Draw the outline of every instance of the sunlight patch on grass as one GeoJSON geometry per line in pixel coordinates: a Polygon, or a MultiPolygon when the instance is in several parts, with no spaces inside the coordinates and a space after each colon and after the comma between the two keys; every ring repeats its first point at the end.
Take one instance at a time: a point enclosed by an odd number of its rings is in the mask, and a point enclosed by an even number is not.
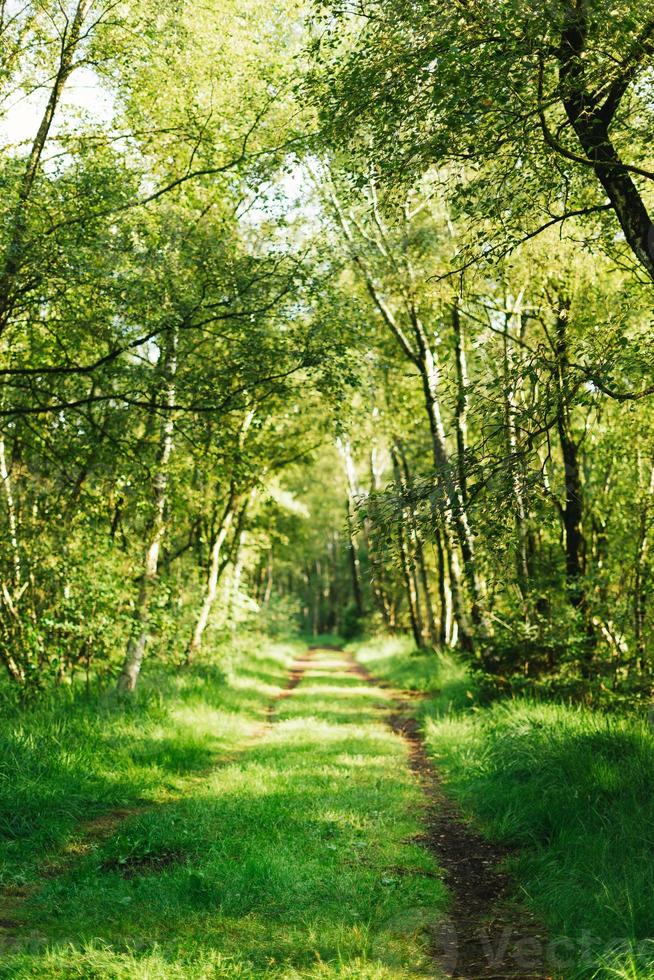
{"type": "Polygon", "coordinates": [[[347,685],[343,683],[339,684],[334,683],[332,678],[329,682],[321,683],[316,683],[314,678],[310,678],[315,682],[303,683],[299,693],[302,698],[311,698],[315,695],[323,696],[346,697],[358,697],[368,700],[374,700],[379,699],[380,693],[379,689],[375,689],[360,683],[347,685]]]}
{"type": "MultiPolygon", "coordinates": [[[[388,980],[434,975],[428,955],[428,938],[446,904],[444,887],[433,875],[433,860],[410,839],[420,830],[421,793],[406,765],[406,746],[384,726],[371,708],[369,691],[354,677],[354,685],[336,683],[326,675],[322,683],[312,679],[277,704],[279,717],[259,740],[239,749],[238,756],[188,783],[188,792],[122,821],[111,835],[80,855],[65,873],[46,882],[25,901],[26,935],[33,934],[33,946],[11,951],[0,969],[0,977],[21,977],[228,978],[378,978],[388,980]],[[424,875],[401,872],[418,867],[430,871],[424,875]]],[[[189,752],[189,723],[197,721],[194,738],[213,747],[217,738],[232,746],[252,722],[251,687],[223,687],[228,710],[220,708],[221,692],[203,680],[203,695],[196,697],[187,678],[184,700],[156,722],[149,739],[161,750],[173,730],[189,752]],[[241,694],[246,698],[243,714],[228,722],[233,700],[241,694]],[[225,720],[227,731],[217,735],[225,720]]],[[[170,772],[152,756],[146,768],[153,780],[170,772]]]]}
{"type": "Polygon", "coordinates": [[[282,689],[280,685],[267,682],[250,677],[245,677],[235,676],[231,682],[231,686],[235,691],[256,692],[256,694],[270,699],[279,694],[282,689]]]}

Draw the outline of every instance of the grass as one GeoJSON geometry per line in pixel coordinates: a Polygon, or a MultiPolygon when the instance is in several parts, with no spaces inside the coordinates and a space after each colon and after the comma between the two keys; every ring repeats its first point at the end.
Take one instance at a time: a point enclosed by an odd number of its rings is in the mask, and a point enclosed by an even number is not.
{"type": "Polygon", "coordinates": [[[485,835],[517,849],[508,864],[524,896],[548,929],[552,958],[564,980],[581,978],[654,979],[654,730],[644,721],[634,716],[615,717],[575,706],[516,699],[481,708],[462,667],[448,657],[412,655],[408,641],[386,639],[357,645],[359,659],[376,675],[404,687],[422,690],[430,695],[421,705],[428,748],[445,776],[447,787],[485,835]]]}
{"type": "Polygon", "coordinates": [[[0,978],[254,978],[350,978],[358,980],[400,980],[434,973],[427,956],[425,927],[446,905],[446,896],[427,853],[411,840],[420,830],[420,794],[405,763],[406,746],[381,723],[376,706],[383,694],[329,665],[330,652],[321,653],[293,696],[277,701],[274,722],[262,729],[266,705],[279,689],[298,645],[244,646],[226,676],[205,667],[178,676],[151,674],[135,707],[126,712],[102,697],[65,697],[27,709],[16,709],[3,722],[3,785],[15,785],[1,801],[5,883],[10,897],[21,884],[23,896],[10,911],[19,924],[8,937],[0,967],[0,978]],[[83,827],[116,807],[127,807],[106,834],[94,837],[83,827]],[[45,857],[55,872],[43,875],[45,857]]]}
{"type": "Polygon", "coordinates": [[[227,659],[220,667],[208,665],[189,672],[148,672],[134,702],[125,706],[117,703],[111,691],[89,692],[83,689],[61,689],[27,707],[17,705],[6,691],[0,710],[0,886],[26,883],[45,855],[75,841],[76,825],[119,807],[145,805],[166,801],[179,792],[188,776],[206,769],[220,754],[239,744],[259,724],[261,711],[284,677],[296,647],[279,644],[263,651],[245,646],[230,652],[236,666],[227,659]]]}

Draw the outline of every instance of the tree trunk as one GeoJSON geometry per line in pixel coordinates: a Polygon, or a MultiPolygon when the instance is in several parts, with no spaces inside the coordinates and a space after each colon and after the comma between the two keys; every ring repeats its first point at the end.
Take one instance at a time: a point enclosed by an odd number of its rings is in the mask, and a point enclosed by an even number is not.
{"type": "Polygon", "coordinates": [[[516,579],[522,600],[524,621],[529,621],[528,601],[530,572],[529,569],[529,539],[527,516],[518,463],[519,456],[518,433],[516,422],[516,397],[513,376],[513,353],[509,329],[510,319],[507,314],[505,318],[503,340],[503,384],[505,427],[509,474],[514,505],[514,521],[516,536],[516,579]]]}
{"type": "Polygon", "coordinates": [[[359,557],[353,525],[352,513],[349,502],[346,502],[346,517],[348,532],[348,539],[351,577],[354,602],[358,617],[363,617],[364,611],[361,584],[361,578],[359,557]]]}
{"type": "Polygon", "coordinates": [[[432,647],[436,647],[438,643],[438,636],[425,558],[424,547],[420,530],[418,526],[414,524],[413,532],[416,557],[416,563],[424,600],[427,636],[429,642],[432,647]]]}
{"type": "Polygon", "coordinates": [[[237,517],[232,553],[233,567],[232,575],[227,594],[227,608],[226,619],[229,624],[234,625],[234,615],[236,600],[240,585],[244,562],[243,555],[244,547],[247,536],[246,522],[249,509],[257,497],[258,489],[253,487],[241,507],[237,517]]]}
{"type": "Polygon", "coordinates": [[[358,491],[355,467],[350,444],[348,440],[337,439],[337,445],[343,460],[347,487],[346,515],[353,594],[358,617],[363,617],[364,609],[361,581],[360,563],[356,537],[354,529],[354,516],[358,491]]]}
{"type": "Polygon", "coordinates": [[[342,607],[342,602],[339,591],[338,568],[337,557],[340,551],[339,536],[334,532],[328,545],[329,562],[328,566],[328,582],[324,592],[328,610],[327,623],[327,632],[338,634],[340,629],[340,611],[342,607]]]}
{"type": "MultiPolygon", "coordinates": [[[[423,625],[415,570],[415,562],[409,552],[407,545],[407,535],[404,530],[409,523],[407,516],[407,508],[402,506],[397,519],[397,536],[400,561],[408,605],[412,632],[417,649],[424,649],[423,625]]],[[[404,496],[405,490],[403,485],[397,448],[394,445],[391,451],[396,488],[401,500],[404,496]]]]}
{"type": "Polygon", "coordinates": [[[16,593],[20,590],[22,581],[21,559],[18,536],[18,523],[11,478],[7,465],[4,435],[0,435],[0,476],[2,480],[7,507],[7,513],[11,551],[11,560],[13,572],[13,586],[16,593]]]}
{"type": "Polygon", "coordinates": [[[149,610],[156,583],[161,545],[165,531],[165,515],[169,477],[169,466],[173,448],[174,432],[174,409],[176,397],[175,383],[177,366],[177,331],[173,330],[167,337],[162,355],[162,376],[163,398],[165,406],[161,424],[159,449],[156,469],[153,481],[153,506],[149,523],[146,531],[147,541],[143,575],[133,622],[132,632],[117,685],[118,691],[122,693],[133,692],[137,683],[147,643],[149,610]]]}
{"type": "Polygon", "coordinates": [[[438,642],[440,647],[444,648],[450,643],[451,631],[451,593],[448,598],[448,587],[446,577],[446,564],[442,537],[440,529],[437,525],[434,530],[435,546],[437,559],[438,573],[439,608],[439,621],[438,642]]]}
{"type": "Polygon", "coordinates": [[[18,604],[28,583],[23,583],[23,576],[18,533],[18,519],[13,492],[11,477],[7,464],[4,435],[0,435],[0,476],[2,480],[7,508],[7,515],[11,553],[12,582],[10,589],[6,583],[2,582],[2,595],[7,612],[16,626],[16,632],[12,637],[11,630],[7,631],[7,638],[0,648],[0,656],[12,680],[22,685],[26,679],[24,667],[13,655],[10,649],[16,642],[22,630],[22,624],[18,609],[18,604]]]}
{"type": "Polygon", "coordinates": [[[315,559],[314,566],[315,577],[312,592],[313,605],[312,610],[312,634],[314,637],[319,636],[321,620],[322,590],[322,580],[321,565],[319,559],[315,559]]]}
{"type": "MultiPolygon", "coordinates": [[[[421,530],[416,519],[415,512],[412,504],[409,504],[408,510],[415,553],[415,561],[424,599],[426,624],[427,628],[427,637],[432,647],[437,647],[439,640],[436,625],[430,588],[421,530]]],[[[413,488],[413,481],[407,458],[402,445],[398,440],[397,447],[405,481],[410,492],[413,488]]]]}
{"type": "Polygon", "coordinates": [[[212,543],[210,567],[206,585],[204,598],[192,637],[187,650],[185,661],[188,665],[201,647],[203,635],[216,598],[220,576],[224,568],[224,563],[221,563],[221,554],[222,548],[234,518],[234,500],[232,494],[226,507],[218,530],[212,543]]]}
{"type": "Polygon", "coordinates": [[[557,319],[557,378],[558,382],[557,415],[556,420],[564,468],[565,500],[563,511],[566,557],[566,574],[575,594],[579,593],[581,579],[583,575],[583,551],[584,541],[582,529],[583,495],[578,455],[578,446],[571,429],[568,399],[566,387],[568,365],[566,323],[564,316],[557,319]]]}
{"type": "Polygon", "coordinates": [[[482,625],[484,619],[480,602],[480,589],[477,577],[473,539],[463,501],[451,473],[438,394],[438,373],[432,352],[425,348],[424,359],[421,363],[421,377],[430,426],[434,463],[440,483],[444,491],[442,533],[451,559],[450,578],[459,632],[459,643],[465,653],[474,653],[475,645],[472,632],[468,624],[463,595],[463,583],[460,567],[450,529],[454,527],[464,562],[463,573],[470,589],[472,622],[475,627],[482,625]]]}
{"type": "Polygon", "coordinates": [[[455,343],[455,357],[457,384],[457,393],[455,405],[455,415],[457,450],[457,465],[459,485],[463,503],[467,506],[468,499],[466,465],[468,394],[468,382],[465,349],[465,340],[458,303],[454,303],[452,314],[452,319],[455,343]]]}
{"type": "MultiPolygon", "coordinates": [[[[370,563],[373,594],[385,625],[391,632],[395,629],[395,621],[388,591],[387,592],[382,555],[378,554],[374,535],[376,506],[374,502],[374,494],[378,491],[380,483],[380,477],[376,444],[373,440],[370,450],[369,461],[370,483],[370,491],[368,505],[370,515],[364,522],[364,530],[366,537],[366,544],[370,563]]],[[[373,413],[373,418],[376,417],[376,409],[373,413]]]]}
{"type": "Polygon", "coordinates": [[[422,649],[424,645],[421,623],[419,619],[419,613],[416,607],[415,582],[412,576],[406,547],[402,516],[398,516],[397,525],[397,536],[401,569],[404,582],[412,633],[417,650],[422,649]]]}
{"type": "Polygon", "coordinates": [[[650,464],[650,470],[649,479],[644,498],[641,502],[637,548],[636,552],[634,594],[634,626],[635,646],[639,671],[643,672],[646,667],[646,652],[645,631],[649,578],[648,556],[649,552],[649,531],[651,506],[654,495],[654,459],[650,464]]]}
{"type": "Polygon", "coordinates": [[[567,586],[570,604],[581,613],[587,640],[587,649],[581,665],[583,675],[589,677],[595,637],[587,600],[585,577],[585,542],[582,525],[583,511],[583,490],[578,445],[573,433],[570,416],[568,375],[569,367],[567,329],[567,315],[557,316],[556,329],[557,386],[556,420],[564,471],[564,502],[562,513],[564,533],[567,586]]]}
{"type": "MultiPolygon", "coordinates": [[[[564,8],[566,13],[557,54],[559,61],[559,95],[570,124],[612,206],[631,250],[650,277],[654,280],[654,230],[647,208],[630,172],[624,164],[610,137],[609,128],[628,86],[618,76],[609,87],[603,102],[597,101],[587,86],[586,68],[591,62],[585,57],[588,32],[588,3],[569,0],[564,8]]],[[[547,141],[560,152],[560,146],[551,134],[546,132],[547,141]]],[[[596,80],[591,77],[591,86],[595,86],[596,80]]]]}
{"type": "Polygon", "coordinates": [[[230,588],[227,615],[227,622],[233,630],[236,625],[235,615],[236,607],[236,601],[239,593],[244,561],[243,556],[244,546],[247,536],[247,532],[244,527],[238,531],[235,547],[233,572],[230,584],[230,588]]]}
{"type": "Polygon", "coordinates": [[[273,583],[273,550],[271,546],[268,552],[266,567],[265,587],[262,599],[261,605],[265,607],[269,604],[272,595],[273,583]]]}

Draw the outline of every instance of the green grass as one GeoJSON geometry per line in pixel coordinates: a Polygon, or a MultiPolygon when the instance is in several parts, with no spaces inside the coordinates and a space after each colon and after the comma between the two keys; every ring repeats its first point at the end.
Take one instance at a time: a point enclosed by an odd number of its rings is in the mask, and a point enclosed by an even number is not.
{"type": "Polygon", "coordinates": [[[428,747],[443,773],[449,790],[487,836],[520,849],[508,863],[524,896],[548,929],[551,949],[564,979],[609,978],[649,980],[654,977],[654,730],[644,721],[633,716],[616,717],[574,706],[517,699],[483,707],[475,703],[474,692],[461,666],[448,657],[411,655],[409,643],[397,639],[359,644],[358,657],[375,674],[404,687],[427,691],[431,696],[421,704],[428,747]]]}
{"type": "Polygon", "coordinates": [[[474,701],[474,694],[465,666],[449,653],[422,653],[415,650],[409,637],[383,637],[350,644],[358,661],[376,677],[400,689],[419,691],[430,696],[429,703],[430,710],[445,714],[467,707],[474,701]]]}
{"type": "Polygon", "coordinates": [[[283,679],[297,647],[291,644],[268,645],[265,650],[244,645],[231,651],[220,667],[208,665],[186,672],[147,671],[134,703],[120,705],[110,691],[88,693],[85,689],[59,690],[27,707],[15,704],[9,691],[0,692],[0,745],[0,885],[25,883],[47,854],[75,841],[77,825],[117,807],[147,805],[167,799],[181,790],[184,778],[207,768],[213,760],[246,738],[260,720],[260,712],[283,679]]]}
{"type": "Polygon", "coordinates": [[[225,677],[205,667],[177,676],[151,674],[136,705],[126,713],[108,700],[69,697],[15,712],[3,722],[3,737],[13,749],[1,759],[6,782],[15,780],[17,807],[2,799],[7,883],[38,882],[11,914],[22,924],[8,942],[0,966],[0,978],[82,978],[340,978],[388,980],[434,975],[426,954],[425,922],[434,922],[447,900],[427,853],[411,840],[420,830],[421,795],[405,763],[406,747],[379,719],[380,691],[362,684],[355,676],[320,667],[335,655],[322,652],[294,695],[278,701],[275,720],[262,732],[266,704],[279,689],[297,644],[243,648],[225,677]],[[86,841],[79,823],[119,805],[137,807],[102,839],[86,841]],[[42,878],[43,854],[66,855],[57,875],[42,878]]]}

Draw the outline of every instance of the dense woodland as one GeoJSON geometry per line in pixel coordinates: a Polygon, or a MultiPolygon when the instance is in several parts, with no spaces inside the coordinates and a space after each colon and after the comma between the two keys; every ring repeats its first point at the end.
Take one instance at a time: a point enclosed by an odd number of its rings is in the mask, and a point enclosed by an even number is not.
{"type": "Polygon", "coordinates": [[[649,4],[570,0],[519,3],[374,0],[314,4],[120,2],[8,3],[0,5],[2,111],[0,487],[0,655],[10,684],[25,692],[90,676],[133,690],[144,657],[184,666],[215,636],[237,628],[282,631],[292,622],[305,633],[410,632],[418,648],[455,648],[497,688],[538,685],[594,696],[650,696],[653,662],[654,395],[652,170],[654,21],[649,4]]]}
{"type": "Polygon", "coordinates": [[[648,0],[0,0],[0,980],[409,980],[456,976],[476,980],[654,980],[654,13],[648,0]]]}

